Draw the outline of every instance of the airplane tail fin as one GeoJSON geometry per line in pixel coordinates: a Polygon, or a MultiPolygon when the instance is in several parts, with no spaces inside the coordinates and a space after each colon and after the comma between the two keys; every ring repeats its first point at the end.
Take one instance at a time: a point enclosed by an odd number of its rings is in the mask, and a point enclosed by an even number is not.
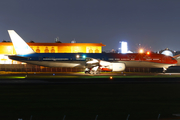
{"type": "Polygon", "coordinates": [[[15,50],[17,54],[28,54],[35,53],[31,47],[17,34],[14,30],[8,30],[8,32],[10,36],[12,42],[14,46],[15,50]]]}

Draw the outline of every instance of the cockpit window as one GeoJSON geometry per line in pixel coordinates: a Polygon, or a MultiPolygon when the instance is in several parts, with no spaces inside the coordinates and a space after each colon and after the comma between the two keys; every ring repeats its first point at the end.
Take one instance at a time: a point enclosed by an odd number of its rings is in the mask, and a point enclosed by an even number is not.
{"type": "Polygon", "coordinates": [[[175,58],[172,58],[172,60],[175,60],[175,58]]]}

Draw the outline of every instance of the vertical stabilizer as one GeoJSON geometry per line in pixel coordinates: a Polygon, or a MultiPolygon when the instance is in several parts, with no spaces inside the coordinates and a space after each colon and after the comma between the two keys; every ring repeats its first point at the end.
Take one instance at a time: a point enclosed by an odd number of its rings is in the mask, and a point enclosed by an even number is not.
{"type": "Polygon", "coordinates": [[[35,53],[32,49],[19,35],[13,30],[8,30],[8,32],[10,36],[12,42],[14,46],[15,50],[17,54],[28,54],[35,53]]]}

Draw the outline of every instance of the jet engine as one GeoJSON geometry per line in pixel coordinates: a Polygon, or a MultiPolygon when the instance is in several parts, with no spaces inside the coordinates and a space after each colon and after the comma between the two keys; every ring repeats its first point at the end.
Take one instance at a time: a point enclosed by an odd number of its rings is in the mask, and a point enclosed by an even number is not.
{"type": "Polygon", "coordinates": [[[110,68],[111,69],[113,70],[111,71],[124,71],[125,69],[125,64],[123,63],[111,63],[110,68]]]}
{"type": "Polygon", "coordinates": [[[105,61],[94,59],[90,58],[92,59],[87,60],[86,65],[87,63],[85,73],[94,74],[99,74],[101,70],[106,71],[124,71],[125,69],[125,64],[123,63],[116,63],[105,61]]]}
{"type": "Polygon", "coordinates": [[[110,70],[113,71],[124,71],[125,69],[125,64],[123,63],[115,63],[103,61],[99,61],[101,62],[99,63],[101,67],[100,67],[103,71],[107,71],[106,70],[108,71],[110,70]],[[108,69],[109,69],[109,70],[108,70],[108,69]]]}

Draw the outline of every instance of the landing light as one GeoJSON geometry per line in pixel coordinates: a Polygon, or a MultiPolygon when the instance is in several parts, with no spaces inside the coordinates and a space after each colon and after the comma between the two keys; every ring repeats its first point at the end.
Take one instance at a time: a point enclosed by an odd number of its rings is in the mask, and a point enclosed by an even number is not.
{"type": "Polygon", "coordinates": [[[77,55],[76,54],[76,58],[79,58],[81,56],[77,55]]]}
{"type": "Polygon", "coordinates": [[[139,53],[144,53],[144,51],[145,50],[141,49],[140,48],[139,53]]]}
{"type": "Polygon", "coordinates": [[[113,78],[111,75],[110,77],[111,81],[113,78]]]}

